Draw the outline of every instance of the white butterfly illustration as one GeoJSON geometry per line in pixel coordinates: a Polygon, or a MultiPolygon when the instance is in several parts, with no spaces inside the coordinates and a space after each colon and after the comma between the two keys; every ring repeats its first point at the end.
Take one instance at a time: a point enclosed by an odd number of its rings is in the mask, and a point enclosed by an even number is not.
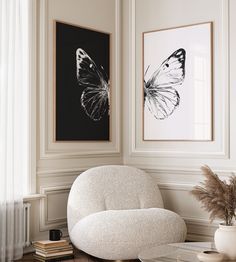
{"type": "MultiPolygon", "coordinates": [[[[145,105],[154,116],[157,120],[158,119],[162,120],[168,117],[172,114],[179,104],[180,98],[179,94],[174,87],[182,84],[184,80],[185,76],[185,66],[186,52],[182,47],[170,55],[152,75],[150,79],[146,82],[144,78],[144,101],[145,105]]],[[[146,74],[150,66],[150,64],[144,73],[146,74]]]]}
{"type": "Polygon", "coordinates": [[[77,78],[79,85],[85,88],[82,93],[81,98],[81,104],[85,112],[93,121],[97,121],[101,120],[105,113],[109,113],[109,96],[110,91],[109,86],[109,80],[102,66],[101,65],[100,70],[95,63],[90,57],[82,48],[78,48],[76,51],[77,78]]]}

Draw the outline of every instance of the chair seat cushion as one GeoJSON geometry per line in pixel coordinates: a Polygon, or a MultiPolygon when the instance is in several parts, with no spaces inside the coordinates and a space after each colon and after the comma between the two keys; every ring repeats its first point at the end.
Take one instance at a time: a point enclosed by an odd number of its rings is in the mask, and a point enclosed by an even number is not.
{"type": "Polygon", "coordinates": [[[186,226],[182,218],[174,212],[160,208],[150,208],[148,209],[113,210],[108,210],[92,214],[82,219],[76,223],[70,232],[70,237],[74,245],[81,250],[94,256],[104,259],[118,260],[136,259],[141,251],[152,246],[176,242],[184,242],[186,235],[186,226]]]}

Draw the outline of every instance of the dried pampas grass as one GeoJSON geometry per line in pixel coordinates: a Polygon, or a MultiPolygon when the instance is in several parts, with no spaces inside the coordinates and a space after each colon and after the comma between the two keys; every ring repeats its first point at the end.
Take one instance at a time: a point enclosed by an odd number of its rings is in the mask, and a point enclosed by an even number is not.
{"type": "Polygon", "coordinates": [[[216,218],[224,220],[226,225],[233,225],[233,220],[236,216],[235,212],[236,210],[236,176],[234,175],[230,176],[228,184],[226,181],[221,181],[217,174],[214,173],[207,165],[201,168],[206,179],[197,186],[190,192],[195,196],[195,198],[201,202],[204,209],[210,213],[210,218],[211,222],[216,218]]]}

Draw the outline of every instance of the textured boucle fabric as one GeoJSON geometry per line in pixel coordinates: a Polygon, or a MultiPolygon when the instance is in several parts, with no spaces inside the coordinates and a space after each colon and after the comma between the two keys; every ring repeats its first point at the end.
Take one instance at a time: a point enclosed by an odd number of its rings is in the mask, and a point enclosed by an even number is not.
{"type": "Polygon", "coordinates": [[[143,171],[136,168],[125,166],[116,166],[103,166],[90,169],[84,172],[77,178],[73,184],[69,195],[67,211],[69,235],[72,242],[76,247],[94,256],[105,259],[116,260],[136,259],[140,251],[153,246],[168,243],[184,241],[186,234],[186,227],[182,218],[173,212],[163,209],[163,203],[161,195],[157,185],[149,175],[143,171]]]}
{"type": "Polygon", "coordinates": [[[73,183],[69,197],[68,204],[68,223],[69,231],[73,228],[74,224],[78,222],[81,218],[100,211],[109,210],[137,209],[155,207],[163,207],[163,203],[161,195],[157,185],[153,181],[153,180],[148,174],[143,171],[133,167],[115,165],[111,166],[103,166],[89,169],[81,174],[73,183]]]}
{"type": "Polygon", "coordinates": [[[184,221],[176,214],[168,210],[157,208],[152,208],[148,209],[122,210],[114,210],[104,211],[89,215],[78,222],[70,233],[71,240],[78,248],[96,257],[113,260],[119,260],[136,259],[140,251],[156,245],[184,241],[186,234],[186,227],[184,221]]]}

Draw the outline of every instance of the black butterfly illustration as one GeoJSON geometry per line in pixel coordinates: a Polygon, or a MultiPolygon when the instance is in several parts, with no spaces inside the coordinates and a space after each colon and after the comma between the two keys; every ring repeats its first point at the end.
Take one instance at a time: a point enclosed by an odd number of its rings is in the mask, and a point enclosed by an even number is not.
{"type": "MultiPolygon", "coordinates": [[[[158,119],[162,120],[168,117],[172,114],[179,104],[180,98],[179,94],[174,87],[182,84],[184,80],[185,76],[185,66],[186,52],[182,47],[170,55],[152,75],[150,79],[146,82],[144,79],[144,101],[145,105],[154,116],[157,120],[158,119]]],[[[150,64],[144,73],[146,74],[150,66],[150,64]]]]}
{"type": "Polygon", "coordinates": [[[93,121],[97,121],[101,120],[105,113],[109,113],[109,80],[102,66],[100,70],[95,63],[89,56],[82,48],[78,48],[76,51],[77,78],[79,85],[85,88],[82,93],[81,98],[81,104],[85,112],[93,121]]]}

